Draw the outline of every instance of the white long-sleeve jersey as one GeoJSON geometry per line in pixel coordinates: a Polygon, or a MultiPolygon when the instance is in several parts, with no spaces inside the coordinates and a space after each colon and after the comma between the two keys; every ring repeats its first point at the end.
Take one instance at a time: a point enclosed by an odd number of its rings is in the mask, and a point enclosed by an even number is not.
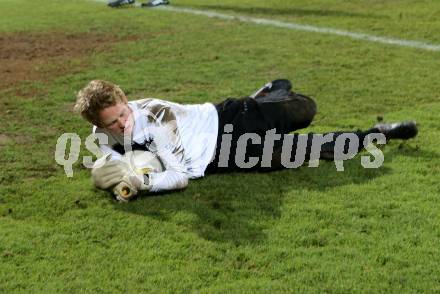
{"type": "Polygon", "coordinates": [[[215,106],[210,103],[190,105],[183,105],[153,98],[142,99],[128,103],[134,117],[134,124],[132,133],[127,136],[125,145],[123,135],[116,135],[96,126],[93,128],[93,132],[107,135],[109,143],[100,145],[101,151],[105,153],[111,153],[113,159],[119,159],[125,151],[130,151],[126,148],[147,150],[156,154],[165,166],[165,172],[149,174],[149,184],[151,192],[179,189],[185,187],[189,179],[203,177],[207,166],[212,161],[215,151],[218,133],[218,116],[215,106]]]}

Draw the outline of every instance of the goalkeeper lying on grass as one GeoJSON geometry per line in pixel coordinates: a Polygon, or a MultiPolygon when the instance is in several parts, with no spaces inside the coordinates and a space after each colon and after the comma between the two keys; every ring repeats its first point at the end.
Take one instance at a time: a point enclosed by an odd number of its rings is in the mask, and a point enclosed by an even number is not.
{"type": "Polygon", "coordinates": [[[190,105],[183,105],[157,99],[145,99],[128,102],[126,95],[118,86],[106,81],[94,80],[78,93],[75,108],[85,119],[94,125],[93,131],[97,136],[101,135],[100,146],[104,156],[97,161],[92,171],[92,178],[96,186],[103,189],[113,188],[118,200],[129,200],[140,190],[147,190],[153,192],[186,188],[188,180],[202,177],[207,173],[225,172],[245,170],[267,171],[300,166],[304,161],[319,159],[347,159],[346,154],[361,151],[367,144],[370,135],[378,134],[387,139],[408,139],[417,135],[416,123],[411,121],[392,124],[379,124],[366,131],[346,132],[334,132],[325,134],[285,135],[296,130],[307,127],[311,122],[316,112],[316,104],[311,98],[292,91],[292,86],[289,80],[276,80],[264,86],[251,96],[238,99],[228,99],[218,104],[209,103],[190,105]],[[355,139],[359,144],[349,144],[346,139],[355,139]],[[151,152],[140,156],[138,150],[151,152]],[[342,142],[338,151],[338,137],[342,142]]]}

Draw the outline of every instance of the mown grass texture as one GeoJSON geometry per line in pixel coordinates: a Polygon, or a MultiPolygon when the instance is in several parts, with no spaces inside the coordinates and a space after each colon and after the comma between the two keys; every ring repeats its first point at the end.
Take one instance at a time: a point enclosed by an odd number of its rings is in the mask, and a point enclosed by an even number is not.
{"type": "MultiPolygon", "coordinates": [[[[289,30],[150,9],[110,9],[101,3],[86,1],[1,0],[0,5],[0,30],[1,34],[55,32],[133,37],[111,45],[103,52],[93,52],[58,63],[44,65],[42,69],[74,67],[48,79],[27,81],[0,90],[2,122],[0,193],[0,292],[189,292],[266,292],[270,291],[321,292],[436,292],[440,291],[439,252],[439,146],[438,130],[440,53],[352,40],[342,37],[289,30]],[[420,126],[420,135],[407,143],[393,142],[384,149],[385,161],[380,169],[363,169],[359,156],[344,164],[345,172],[337,172],[333,162],[321,162],[319,168],[303,168],[262,174],[248,173],[214,175],[193,181],[185,191],[138,199],[128,204],[113,202],[108,193],[92,188],[89,171],[82,167],[80,160],[74,165],[74,178],[68,178],[54,159],[55,144],[62,133],[76,131],[84,141],[91,127],[72,111],[76,91],[95,78],[111,80],[126,90],[129,98],[156,97],[182,103],[220,102],[223,98],[248,95],[264,83],[278,77],[291,78],[296,89],[315,98],[320,110],[309,131],[319,132],[370,127],[379,115],[388,121],[416,119],[420,126]]],[[[436,1],[336,1],[220,1],[176,0],[173,5],[310,24],[439,44],[440,6],[436,1]]],[[[82,145],[81,156],[89,154],[82,145]]]]}

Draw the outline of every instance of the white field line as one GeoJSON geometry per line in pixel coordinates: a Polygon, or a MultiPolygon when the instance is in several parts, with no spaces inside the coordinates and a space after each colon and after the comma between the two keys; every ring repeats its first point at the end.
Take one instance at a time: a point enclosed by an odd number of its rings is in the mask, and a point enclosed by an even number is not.
{"type": "MultiPolygon", "coordinates": [[[[418,41],[400,39],[388,37],[384,37],[366,34],[347,31],[326,27],[319,27],[310,25],[296,24],[298,23],[280,21],[261,18],[257,18],[245,16],[236,16],[209,11],[192,9],[193,8],[184,8],[169,6],[159,6],[154,8],[166,11],[199,15],[226,20],[234,20],[243,22],[276,27],[300,31],[304,31],[317,33],[347,37],[352,39],[385,44],[426,50],[440,52],[440,45],[436,44],[431,44],[418,41]]],[[[94,0],[101,2],[108,2],[105,0],[94,0]]],[[[140,6],[137,2],[135,6],[140,6]]]]}

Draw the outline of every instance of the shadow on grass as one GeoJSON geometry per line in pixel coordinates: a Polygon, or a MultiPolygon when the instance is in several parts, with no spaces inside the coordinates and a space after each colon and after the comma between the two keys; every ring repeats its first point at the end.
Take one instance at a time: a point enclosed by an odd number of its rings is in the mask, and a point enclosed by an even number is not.
{"type": "Polygon", "coordinates": [[[289,7],[284,7],[280,8],[270,7],[235,6],[219,5],[198,5],[194,8],[203,9],[213,10],[220,11],[229,11],[239,13],[249,14],[270,15],[283,15],[301,17],[305,16],[334,17],[342,17],[365,18],[374,18],[376,19],[383,18],[385,17],[369,13],[358,13],[343,11],[334,10],[316,9],[305,9],[289,7]]]}
{"type": "Polygon", "coordinates": [[[360,156],[356,156],[353,160],[344,162],[345,172],[337,172],[333,162],[321,162],[318,168],[303,167],[293,170],[286,170],[264,173],[238,173],[209,175],[203,179],[192,181],[187,189],[183,191],[151,196],[145,195],[125,205],[115,204],[116,209],[153,218],[178,225],[184,230],[190,230],[207,240],[219,242],[228,242],[237,245],[249,243],[257,243],[266,238],[264,232],[273,221],[280,218],[281,214],[280,209],[285,196],[303,198],[308,191],[330,192],[333,188],[346,185],[360,185],[391,172],[390,168],[383,166],[377,169],[364,169],[360,163],[360,156]]]}

